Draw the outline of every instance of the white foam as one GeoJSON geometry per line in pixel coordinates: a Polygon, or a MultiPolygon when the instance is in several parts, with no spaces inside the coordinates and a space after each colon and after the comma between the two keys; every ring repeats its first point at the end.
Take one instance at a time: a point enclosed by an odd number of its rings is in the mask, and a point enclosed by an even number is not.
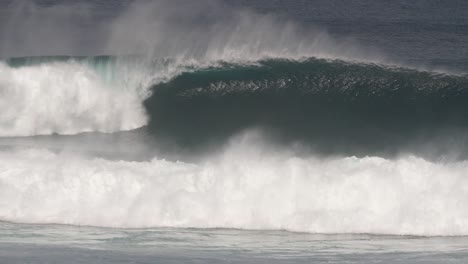
{"type": "Polygon", "coordinates": [[[20,136],[39,135],[56,133],[61,134],[73,134],[90,131],[111,132],[135,129],[146,124],[147,118],[141,102],[142,100],[136,88],[129,84],[116,79],[114,83],[107,81],[87,64],[68,61],[52,63],[16,68],[0,63],[0,136],[20,136]]]}
{"type": "Polygon", "coordinates": [[[295,231],[322,233],[365,233],[410,235],[468,235],[468,211],[466,207],[468,196],[468,162],[439,164],[411,156],[393,160],[374,157],[360,158],[353,157],[325,159],[315,157],[301,158],[286,153],[277,154],[273,151],[237,142],[224,153],[199,164],[191,164],[155,159],[149,162],[112,161],[87,157],[56,154],[43,150],[2,151],[0,157],[0,220],[33,223],[52,223],[114,227],[173,227],[267,229],[283,229],[295,231]]]}

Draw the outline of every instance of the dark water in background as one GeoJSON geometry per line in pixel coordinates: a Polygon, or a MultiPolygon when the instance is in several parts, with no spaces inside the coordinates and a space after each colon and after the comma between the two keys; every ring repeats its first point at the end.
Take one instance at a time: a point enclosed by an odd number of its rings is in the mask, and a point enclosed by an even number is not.
{"type": "Polygon", "coordinates": [[[350,36],[366,46],[379,48],[391,57],[397,57],[418,64],[426,64],[466,71],[468,66],[468,52],[466,43],[468,43],[468,3],[462,0],[446,1],[421,0],[411,1],[398,0],[394,1],[369,1],[365,0],[351,1],[338,0],[326,1],[315,1],[301,0],[292,2],[286,1],[242,1],[231,1],[242,5],[251,6],[264,12],[278,12],[299,21],[323,27],[332,34],[338,36],[350,36]]]}
{"type": "MultiPolygon", "coordinates": [[[[33,105],[27,113],[39,113],[51,105],[50,120],[39,114],[25,120],[48,129],[45,136],[0,137],[0,219],[16,222],[72,224],[68,226],[0,222],[0,263],[340,263],[465,263],[468,259],[466,202],[467,197],[468,113],[468,1],[300,0],[223,0],[224,5],[208,10],[220,12],[205,15],[197,7],[180,17],[171,18],[173,22],[195,21],[203,26],[225,15],[224,11],[239,8],[270,15],[280,20],[291,20],[303,30],[326,32],[340,44],[340,52],[358,48],[392,63],[391,67],[376,63],[310,58],[299,62],[279,59],[256,61],[256,65],[228,63],[188,71],[174,78],[151,85],[153,93],[141,102],[148,116],[148,126],[128,132],[111,129],[112,134],[90,132],[79,135],[59,135],[61,123],[72,130],[100,113],[106,118],[106,109],[97,107],[93,100],[74,100],[81,97],[107,99],[112,93],[85,93],[55,94],[49,89],[50,96],[22,93],[0,106],[33,105]],[[300,156],[275,158],[275,148],[253,155],[248,151],[259,142],[234,142],[234,151],[214,157],[199,157],[199,146],[221,146],[234,134],[252,126],[265,128],[275,143],[300,144],[299,149],[310,147],[327,159],[309,160],[300,156]],[[324,235],[278,231],[243,231],[231,228],[282,229],[319,233],[353,233],[349,235],[324,235]],[[68,115],[55,117],[54,100],[67,98],[59,105],[68,115]],[[90,107],[73,111],[76,101],[90,107]],[[120,228],[91,228],[83,225],[111,226],[120,228]],[[418,157],[400,157],[401,152],[407,152],[418,157]],[[155,226],[170,226],[168,229],[148,228],[155,226]],[[215,229],[186,229],[194,226],[215,229]],[[179,159],[192,163],[171,162],[179,159]]],[[[115,78],[114,66],[121,62],[112,57],[30,57],[54,55],[80,56],[113,55],[102,43],[110,37],[104,27],[123,12],[135,1],[113,0],[85,0],[86,8],[70,10],[59,8],[44,14],[26,13],[11,19],[21,0],[0,1],[0,56],[11,68],[1,69],[23,84],[37,77],[50,76],[59,81],[77,80],[65,70],[44,67],[60,62],[73,64],[82,61],[107,79],[115,78]],[[32,65],[49,72],[29,72],[19,77],[12,73],[32,65]]],[[[36,0],[39,7],[54,7],[79,1],[36,0]]],[[[11,80],[0,82],[0,96],[10,95],[11,80]]],[[[123,100],[108,103],[108,108],[133,107],[132,102],[123,100]]],[[[81,131],[102,131],[97,122],[81,131]]],[[[170,39],[161,46],[170,51],[173,44],[170,39]]],[[[188,46],[201,44],[189,38],[188,46]]],[[[78,66],[70,71],[87,71],[78,66]]],[[[46,86],[56,87],[46,80],[46,86]]]]}
{"type": "MultiPolygon", "coordinates": [[[[229,6],[239,7],[256,10],[258,12],[267,13],[286,18],[309,27],[317,27],[325,30],[335,36],[342,38],[351,38],[367,48],[380,50],[389,57],[417,65],[446,68],[455,71],[468,71],[468,33],[468,2],[461,0],[425,0],[407,1],[403,0],[389,1],[379,0],[375,1],[367,0],[348,1],[342,0],[299,0],[295,1],[277,0],[270,1],[264,0],[222,0],[229,6]]],[[[91,3],[94,7],[95,14],[90,20],[80,21],[83,29],[83,38],[93,42],[86,36],[94,30],[95,21],[113,17],[133,1],[87,0],[79,2],[91,3]]],[[[37,0],[36,3],[46,6],[67,2],[66,0],[37,0]]],[[[7,0],[0,3],[0,12],[5,12],[6,6],[16,1],[7,0]]],[[[24,56],[29,56],[26,49],[24,56]]]]}

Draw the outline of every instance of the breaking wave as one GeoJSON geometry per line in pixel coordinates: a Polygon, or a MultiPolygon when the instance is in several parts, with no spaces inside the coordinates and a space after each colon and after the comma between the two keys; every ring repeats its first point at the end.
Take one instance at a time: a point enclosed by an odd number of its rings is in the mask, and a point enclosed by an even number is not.
{"type": "Polygon", "coordinates": [[[65,22],[76,6],[50,7],[22,4],[2,45],[0,67],[0,138],[3,142],[0,152],[0,220],[31,223],[52,223],[114,227],[172,227],[274,229],[319,233],[359,233],[413,235],[468,235],[467,187],[468,127],[468,76],[437,73],[380,64],[381,60],[346,41],[335,40],[319,32],[311,33],[297,25],[247,11],[229,10],[210,2],[164,1],[132,5],[115,18],[95,25],[94,40],[85,54],[117,54],[113,56],[70,57],[66,56],[8,58],[20,54],[83,54],[73,48],[84,46],[74,35],[79,35],[74,21],[88,21],[78,14],[72,21],[65,22]],[[144,152],[154,146],[149,138],[158,140],[157,158],[137,161],[121,160],[133,148],[144,152]],[[196,158],[173,161],[165,146],[194,150],[196,158]],[[58,134],[70,135],[85,132],[113,133],[117,136],[92,133],[73,137],[9,138],[13,137],[58,134]],[[51,143],[50,149],[19,148],[37,143],[43,138],[51,143]],[[86,155],[68,152],[69,142],[82,146],[86,155]],[[97,158],[99,150],[114,152],[110,145],[123,152],[111,153],[108,159],[97,158]],[[198,152],[199,148],[217,146],[212,152],[198,152]],[[424,159],[432,151],[438,159],[424,159]],[[439,158],[457,154],[465,153],[463,157],[439,158]],[[129,133],[114,133],[143,128],[129,133]],[[66,148],[58,147],[62,139],[66,148]],[[261,132],[252,136],[250,130],[261,132]]]}
{"type": "Polygon", "coordinates": [[[141,106],[141,100],[137,92],[118,82],[109,82],[96,70],[102,66],[103,71],[112,73],[113,69],[108,69],[112,65],[94,64],[95,70],[88,63],[71,60],[55,61],[47,63],[42,63],[12,66],[11,64],[19,64],[19,60],[12,60],[8,63],[0,63],[0,136],[23,136],[53,134],[73,134],[92,131],[111,132],[135,129],[146,124],[146,116],[144,110],[141,106]]]}
{"type": "Polygon", "coordinates": [[[120,131],[132,130],[146,125],[147,117],[142,102],[148,95],[148,88],[152,83],[171,75],[171,71],[177,71],[163,60],[149,62],[137,57],[111,57],[107,56],[93,57],[80,57],[54,56],[52,57],[33,57],[11,58],[0,62],[0,136],[22,136],[60,134],[75,134],[85,132],[103,132],[108,133],[120,131]]]}
{"type": "Polygon", "coordinates": [[[185,146],[196,147],[205,143],[221,142],[242,130],[251,127],[262,128],[278,140],[305,143],[320,151],[367,155],[380,154],[383,149],[396,153],[415,144],[421,147],[435,140],[442,141],[440,150],[455,147],[446,138],[456,139],[458,146],[463,145],[463,135],[468,126],[466,115],[468,111],[468,77],[442,74],[372,64],[352,63],[336,60],[311,59],[298,61],[284,60],[263,60],[250,65],[223,64],[217,67],[211,67],[183,73],[172,79],[154,86],[152,96],[144,102],[150,118],[150,127],[154,133],[185,146]]]}
{"type": "Polygon", "coordinates": [[[1,112],[0,121],[0,136],[24,136],[44,134],[73,134],[92,131],[111,132],[133,129],[147,125],[149,116],[150,126],[176,134],[190,128],[194,135],[203,134],[208,130],[214,133],[232,133],[249,126],[263,125],[298,132],[315,137],[325,131],[346,131],[359,137],[367,137],[369,133],[382,136],[387,132],[409,133],[434,127],[455,126],[466,126],[464,115],[467,111],[465,103],[468,97],[468,77],[433,73],[378,65],[316,59],[288,60],[274,59],[232,64],[226,62],[196,63],[192,61],[186,62],[163,59],[151,61],[136,57],[102,57],[51,57],[13,58],[0,63],[1,112]],[[218,129],[212,128],[215,122],[218,129]]]}
{"type": "Polygon", "coordinates": [[[319,233],[359,233],[438,236],[468,235],[467,212],[465,202],[468,198],[466,171],[468,167],[466,162],[436,163],[412,156],[403,157],[393,160],[375,157],[358,158],[354,157],[324,159],[316,157],[302,158],[267,147],[260,149],[258,138],[246,136],[234,140],[232,145],[220,155],[197,164],[169,161],[156,158],[147,162],[112,161],[63,153],[54,153],[44,150],[0,151],[0,220],[33,223],[52,223],[114,227],[184,227],[207,228],[274,229],[319,233]]]}

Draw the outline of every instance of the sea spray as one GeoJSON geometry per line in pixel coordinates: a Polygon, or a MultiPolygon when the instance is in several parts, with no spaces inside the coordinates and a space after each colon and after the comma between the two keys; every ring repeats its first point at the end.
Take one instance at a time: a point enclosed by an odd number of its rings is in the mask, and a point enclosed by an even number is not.
{"type": "Polygon", "coordinates": [[[467,213],[464,202],[468,197],[466,173],[468,169],[467,162],[445,163],[434,163],[411,155],[392,160],[375,157],[358,158],[354,157],[321,158],[317,156],[301,157],[269,147],[261,147],[258,138],[246,135],[234,139],[224,152],[199,163],[174,162],[156,158],[148,162],[112,161],[64,153],[53,153],[46,150],[28,149],[0,152],[0,220],[29,223],[52,223],[114,227],[183,227],[206,228],[273,229],[318,233],[360,233],[433,236],[459,236],[468,234],[467,213]]]}

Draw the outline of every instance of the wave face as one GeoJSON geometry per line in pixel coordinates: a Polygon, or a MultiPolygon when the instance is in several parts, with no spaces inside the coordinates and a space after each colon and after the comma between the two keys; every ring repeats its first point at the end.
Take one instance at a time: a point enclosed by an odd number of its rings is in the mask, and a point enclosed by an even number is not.
{"type": "Polygon", "coordinates": [[[465,202],[468,198],[467,162],[447,163],[432,163],[416,157],[407,157],[391,160],[375,157],[359,158],[353,157],[328,159],[295,157],[277,150],[259,147],[259,139],[246,137],[237,140],[220,156],[199,164],[193,164],[156,159],[146,162],[111,161],[63,153],[57,154],[44,150],[0,151],[0,220],[31,223],[52,223],[114,227],[184,227],[207,228],[274,229],[319,233],[360,233],[437,236],[468,235],[468,213],[465,202]]]}
{"type": "Polygon", "coordinates": [[[424,72],[414,70],[335,60],[309,59],[297,61],[274,59],[240,63],[187,61],[164,59],[151,60],[135,56],[113,57],[77,57],[55,56],[14,58],[0,62],[0,87],[2,94],[0,101],[0,136],[23,136],[57,134],[75,134],[85,132],[115,132],[135,129],[148,125],[155,139],[165,142],[171,142],[188,149],[197,150],[201,147],[222,143],[238,132],[253,127],[262,129],[277,142],[300,142],[326,153],[361,155],[379,155],[404,151],[426,151],[430,148],[442,153],[468,151],[466,134],[468,123],[466,119],[468,92],[468,77],[424,72]],[[428,146],[435,142],[437,146],[428,146]]]}
{"type": "Polygon", "coordinates": [[[123,59],[108,57],[63,57],[54,57],[11,58],[0,63],[0,136],[23,136],[53,134],[74,134],[91,131],[112,132],[134,129],[146,125],[147,117],[144,109],[141,104],[145,97],[146,86],[145,79],[150,77],[143,66],[139,64],[137,60],[123,59]]]}
{"type": "MultiPolygon", "coordinates": [[[[426,144],[436,139],[461,136],[468,126],[466,115],[468,111],[468,77],[448,75],[377,65],[315,59],[301,61],[279,60],[265,60],[249,65],[236,65],[230,64],[183,73],[171,80],[154,86],[152,95],[145,103],[150,119],[150,126],[157,135],[167,137],[186,146],[192,146],[225,139],[246,128],[261,127],[280,140],[306,142],[324,151],[360,153],[367,155],[391,148],[394,153],[406,146],[417,143],[426,144]]],[[[454,143],[444,142],[448,149],[454,143]]]]}

